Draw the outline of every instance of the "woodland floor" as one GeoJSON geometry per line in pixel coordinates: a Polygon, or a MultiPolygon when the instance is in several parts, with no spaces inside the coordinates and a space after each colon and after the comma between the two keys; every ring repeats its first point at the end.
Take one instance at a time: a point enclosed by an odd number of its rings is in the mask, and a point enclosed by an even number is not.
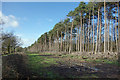
{"type": "Polygon", "coordinates": [[[117,61],[107,60],[106,59],[102,60],[99,59],[95,60],[86,59],[84,56],[84,58],[76,55],[68,54],[58,54],[42,53],[36,54],[38,53],[27,53],[23,54],[17,54],[5,55],[2,57],[3,61],[3,66],[2,71],[3,79],[8,79],[12,78],[12,80],[16,78],[18,78],[22,80],[24,78],[30,79],[43,78],[50,78],[48,79],[58,78],[53,80],[56,80],[61,79],[61,80],[69,78],[71,79],[73,78],[76,80],[82,79],[85,78],[85,79],[90,78],[119,78],[120,80],[120,65],[117,61]]]}

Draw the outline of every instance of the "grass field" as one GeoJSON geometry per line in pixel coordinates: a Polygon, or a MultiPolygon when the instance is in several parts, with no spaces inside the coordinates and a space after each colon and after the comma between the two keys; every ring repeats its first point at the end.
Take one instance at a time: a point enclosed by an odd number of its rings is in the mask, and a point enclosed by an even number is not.
{"type": "Polygon", "coordinates": [[[69,54],[61,54],[43,53],[30,53],[28,52],[24,54],[13,54],[6,56],[4,54],[3,59],[5,59],[3,63],[5,63],[4,66],[5,66],[3,70],[4,74],[9,77],[10,76],[17,77],[22,77],[39,78],[63,78],[87,78],[116,78],[120,75],[118,73],[120,68],[118,62],[116,61],[104,59],[98,59],[94,60],[86,58],[87,57],[82,57],[77,55],[69,54]],[[19,75],[14,75],[17,74],[19,75]]]}
{"type": "MultiPolygon", "coordinates": [[[[27,54],[28,56],[28,63],[29,67],[32,71],[33,72],[35,73],[33,74],[37,74],[42,77],[46,77],[50,78],[57,77],[66,77],[64,76],[60,76],[62,75],[56,74],[58,73],[54,71],[49,68],[50,66],[52,69],[52,66],[56,66],[57,67],[61,65],[59,64],[68,66],[70,67],[74,65],[78,65],[81,66],[81,63],[86,63],[90,63],[94,65],[94,63],[97,64],[106,64],[114,66],[120,65],[117,61],[115,61],[104,59],[98,59],[94,60],[88,59],[84,59],[80,56],[75,55],[71,54],[59,54],[43,53],[38,53],[40,54],[34,53],[30,53],[32,54],[27,54]]],[[[68,73],[67,77],[74,78],[72,77],[77,78],[75,77],[79,78],[90,78],[88,77],[93,78],[97,78],[99,77],[95,74],[87,74],[80,76],[76,75],[72,75],[72,76],[69,74],[68,73]]],[[[88,67],[89,67],[89,65],[89,64],[85,66],[88,67]]]]}

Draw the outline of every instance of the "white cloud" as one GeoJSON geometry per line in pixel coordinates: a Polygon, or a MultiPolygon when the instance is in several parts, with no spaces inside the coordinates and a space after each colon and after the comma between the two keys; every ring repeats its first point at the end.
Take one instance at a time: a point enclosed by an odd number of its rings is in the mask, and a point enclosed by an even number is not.
{"type": "Polygon", "coordinates": [[[17,36],[22,39],[21,40],[22,45],[20,46],[25,47],[27,47],[34,43],[35,41],[35,39],[33,38],[28,38],[24,37],[24,34],[18,33],[15,35],[17,36]]]}
{"type": "Polygon", "coordinates": [[[22,38],[22,43],[23,43],[22,47],[27,47],[34,43],[36,41],[33,39],[22,38]]]}
{"type": "Polygon", "coordinates": [[[24,36],[21,34],[16,34],[16,36],[20,37],[24,36]]]}
{"type": "Polygon", "coordinates": [[[12,21],[11,24],[11,26],[16,27],[18,26],[18,22],[16,21],[12,21]]]}
{"type": "Polygon", "coordinates": [[[2,14],[1,10],[0,12],[0,19],[1,17],[0,23],[4,22],[5,24],[4,23],[3,27],[14,27],[14,28],[19,26],[19,24],[16,17],[12,15],[4,16],[6,15],[2,14]]]}

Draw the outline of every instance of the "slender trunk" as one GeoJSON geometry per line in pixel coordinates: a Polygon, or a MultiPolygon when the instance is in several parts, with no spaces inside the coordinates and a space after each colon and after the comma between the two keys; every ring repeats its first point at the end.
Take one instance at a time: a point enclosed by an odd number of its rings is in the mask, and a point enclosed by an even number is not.
{"type": "MultiPolygon", "coordinates": [[[[113,52],[113,23],[111,18],[111,52],[113,52]]],[[[111,17],[112,18],[112,17],[111,17]]]]}
{"type": "Polygon", "coordinates": [[[94,5],[93,7],[93,53],[94,51],[94,5]]]}
{"type": "Polygon", "coordinates": [[[57,52],[59,52],[59,39],[58,30],[57,33],[57,52]]]}
{"type": "Polygon", "coordinates": [[[69,35],[67,33],[67,48],[66,50],[68,53],[69,49],[69,35]]]}
{"type": "MultiPolygon", "coordinates": [[[[93,39],[92,38],[93,37],[92,32],[92,24],[91,15],[90,18],[90,22],[91,32],[91,53],[93,49],[92,42],[93,39]]],[[[90,12],[91,14],[93,13],[91,12],[90,12]]]]}
{"type": "MultiPolygon", "coordinates": [[[[80,26],[79,28],[78,35],[79,33],[78,40],[78,51],[80,51],[80,49],[81,45],[80,47],[81,41],[81,35],[80,26]]],[[[80,23],[82,26],[81,21],[81,15],[80,18],[80,23]]]]}
{"type": "Polygon", "coordinates": [[[57,38],[58,37],[54,36],[54,44],[53,51],[56,51],[56,53],[58,49],[57,42],[57,38]]]}
{"type": "Polygon", "coordinates": [[[54,40],[52,40],[53,36],[51,36],[51,51],[53,51],[54,40]]]}
{"type": "Polygon", "coordinates": [[[43,43],[41,39],[41,53],[43,50],[43,43]]]}
{"type": "MultiPolygon", "coordinates": [[[[54,39],[53,42],[51,38],[51,51],[53,51],[54,43],[54,39]]],[[[52,37],[53,39],[53,36],[52,37]]]]}
{"type": "MultiPolygon", "coordinates": [[[[116,47],[118,53],[118,46],[117,33],[117,20],[116,16],[117,12],[117,8],[115,7],[116,10],[115,15],[115,29],[116,41],[116,47]]],[[[116,4],[115,3],[115,5],[116,5],[116,4]]]]}
{"type": "Polygon", "coordinates": [[[87,26],[86,33],[86,53],[88,50],[88,28],[87,26]]]}
{"type": "Polygon", "coordinates": [[[49,51],[51,51],[51,35],[49,38],[49,51]]]}
{"type": "Polygon", "coordinates": [[[41,41],[39,44],[39,52],[41,52],[41,41]]]}
{"type": "Polygon", "coordinates": [[[91,44],[90,42],[91,46],[91,52],[92,50],[92,46],[93,48],[92,43],[92,25],[91,27],[91,44]]]}
{"type": "Polygon", "coordinates": [[[119,25],[120,21],[119,20],[120,20],[119,15],[120,15],[119,8],[119,1],[118,3],[118,32],[119,38],[118,36],[119,41],[118,41],[119,53],[120,51],[120,26],[119,25]]]}
{"type": "Polygon", "coordinates": [[[83,53],[84,51],[84,39],[85,41],[84,36],[84,18],[83,21],[83,53]]]}
{"type": "Polygon", "coordinates": [[[42,51],[44,51],[44,40],[42,43],[42,51]]]}
{"type": "Polygon", "coordinates": [[[61,52],[63,47],[62,44],[62,30],[61,32],[61,52]]]}
{"type": "Polygon", "coordinates": [[[66,44],[67,46],[66,41],[66,24],[65,27],[65,46],[64,47],[66,53],[66,44]]]}
{"type": "Polygon", "coordinates": [[[70,44],[69,53],[71,53],[72,49],[72,32],[73,26],[73,22],[72,20],[71,32],[70,40],[70,44]]]}
{"type": "Polygon", "coordinates": [[[106,5],[105,0],[104,1],[104,17],[105,21],[104,28],[104,52],[106,52],[106,5]]]}
{"type": "Polygon", "coordinates": [[[89,37],[90,31],[89,33],[90,23],[90,12],[89,15],[89,21],[88,32],[88,53],[89,51],[89,46],[90,48],[89,41],[89,37]]]}
{"type": "Polygon", "coordinates": [[[87,36],[88,38],[87,33],[88,32],[86,28],[86,40],[85,44],[86,42],[85,50],[87,53],[87,42],[88,44],[87,40],[87,36]]]}
{"type": "Polygon", "coordinates": [[[42,43],[42,51],[44,51],[44,40],[42,43]]]}
{"type": "Polygon", "coordinates": [[[80,37],[80,53],[82,49],[82,13],[81,16],[81,26],[80,37]]]}
{"type": "Polygon", "coordinates": [[[77,35],[78,31],[77,30],[76,37],[76,49],[74,50],[78,51],[77,50],[78,38],[77,40],[78,34],[77,35]]]}
{"type": "Polygon", "coordinates": [[[79,51],[80,39],[79,27],[78,25],[78,43],[77,50],[79,51]]]}
{"type": "Polygon", "coordinates": [[[96,43],[96,47],[95,52],[99,51],[98,50],[98,35],[99,23],[99,15],[100,7],[98,10],[98,18],[97,29],[97,34],[96,43]]]}
{"type": "Polygon", "coordinates": [[[108,52],[110,47],[109,46],[109,28],[110,20],[108,23],[108,52]]]}
{"type": "Polygon", "coordinates": [[[40,49],[41,47],[40,51],[41,53],[43,49],[42,44],[42,40],[40,43],[40,49]]]}
{"type": "Polygon", "coordinates": [[[98,50],[100,53],[101,49],[101,23],[102,25],[101,21],[102,23],[101,18],[100,16],[100,25],[99,36],[99,48],[98,50]]]}
{"type": "Polygon", "coordinates": [[[47,50],[46,47],[47,49],[46,39],[46,35],[45,38],[45,51],[47,50]]]}
{"type": "Polygon", "coordinates": [[[38,52],[38,43],[36,43],[35,47],[36,47],[35,51],[38,52]]]}
{"type": "Polygon", "coordinates": [[[87,41],[88,45],[88,50],[87,50],[89,53],[89,45],[90,47],[89,42],[89,25],[88,28],[88,43],[87,41]]]}

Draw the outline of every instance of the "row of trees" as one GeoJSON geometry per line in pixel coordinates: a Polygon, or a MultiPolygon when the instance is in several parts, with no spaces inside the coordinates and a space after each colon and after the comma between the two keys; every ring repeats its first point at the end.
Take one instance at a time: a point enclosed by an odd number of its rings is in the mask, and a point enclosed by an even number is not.
{"type": "Polygon", "coordinates": [[[20,46],[22,43],[21,44],[20,39],[11,32],[7,33],[6,31],[6,33],[2,33],[2,40],[1,38],[2,44],[2,53],[5,54],[16,53],[14,52],[18,51],[22,50],[20,46]]]}
{"type": "Polygon", "coordinates": [[[119,3],[117,2],[107,2],[103,1],[105,2],[91,2],[88,3],[80,2],[79,6],[72,11],[69,12],[66,19],[56,24],[53,29],[48,32],[44,33],[35,43],[28,47],[28,50],[31,51],[58,51],[56,52],[62,51],[71,53],[72,51],[89,52],[112,52],[119,51],[120,45],[120,38],[119,17],[119,3]]]}

